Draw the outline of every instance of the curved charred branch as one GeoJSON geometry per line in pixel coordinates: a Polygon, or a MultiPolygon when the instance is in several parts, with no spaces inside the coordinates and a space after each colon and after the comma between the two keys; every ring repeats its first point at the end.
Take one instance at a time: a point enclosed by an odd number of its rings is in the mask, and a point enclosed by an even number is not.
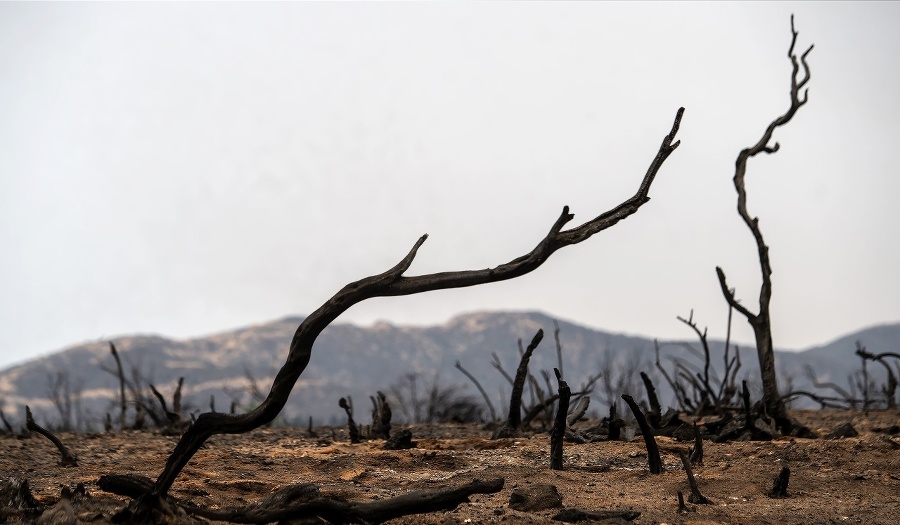
{"type": "Polygon", "coordinates": [[[493,404],[490,400],[488,395],[478,380],[469,372],[464,368],[462,366],[459,360],[456,360],[455,367],[461,372],[474,384],[483,397],[491,415],[491,421],[496,421],[498,418],[493,404]]]}
{"type": "Polygon", "coordinates": [[[571,390],[566,381],[563,380],[559,369],[553,368],[558,382],[558,389],[559,401],[555,421],[550,433],[551,447],[550,458],[551,470],[563,470],[563,444],[567,423],[567,416],[571,394],[571,390]]]}
{"type": "Polygon", "coordinates": [[[648,459],[649,469],[651,474],[660,474],[662,471],[662,463],[658,447],[651,429],[638,405],[630,395],[625,394],[621,397],[627,403],[634,415],[637,421],[644,439],[648,454],[648,459]]]}
{"type": "MultiPolygon", "coordinates": [[[[812,366],[806,363],[803,368],[805,374],[812,386],[818,389],[824,389],[826,388],[834,391],[844,400],[849,401],[853,399],[852,395],[844,389],[835,383],[831,382],[820,382],[816,373],[812,366]]],[[[829,398],[823,397],[823,399],[840,399],[838,398],[829,398]]],[[[788,394],[785,398],[792,394],[788,394]]]]}
{"type": "MultiPolygon", "coordinates": [[[[157,390],[153,384],[149,384],[150,389],[159,402],[163,411],[170,423],[175,424],[181,419],[179,414],[174,411],[170,411],[164,398],[161,393],[157,390]]],[[[183,381],[183,378],[179,378],[179,389],[180,391],[180,386],[183,381]]],[[[180,403],[180,392],[179,394],[179,405],[180,403]]]]}
{"type": "Polygon", "coordinates": [[[528,376],[528,365],[531,356],[543,337],[543,330],[539,329],[522,355],[517,370],[513,385],[510,401],[510,406],[506,422],[494,433],[493,439],[511,437],[517,433],[521,425],[521,399],[525,382],[528,376]]]}
{"type": "Polygon", "coordinates": [[[497,369],[510,385],[513,385],[513,378],[507,373],[503,367],[501,362],[496,352],[492,352],[492,356],[493,360],[491,364],[496,369],[497,369]]]}
{"type": "Polygon", "coordinates": [[[567,416],[567,425],[572,426],[582,418],[586,413],[590,403],[590,397],[585,396],[580,398],[575,407],[567,416]]]}
{"type": "Polygon", "coordinates": [[[652,381],[644,371],[640,372],[640,376],[647,391],[648,402],[650,407],[649,419],[651,424],[654,428],[659,428],[661,417],[661,407],[652,381]]]}
{"type": "Polygon", "coordinates": [[[751,232],[756,244],[761,274],[758,313],[752,312],[735,298],[734,291],[728,287],[724,271],[718,266],[716,270],[723,295],[730,306],[745,316],[755,335],[765,402],[768,413],[775,417],[778,428],[787,433],[809,433],[808,429],[799,425],[789,417],[785,405],[778,393],[769,308],[772,293],[771,270],[768,247],[765,243],[759,224],[758,218],[751,216],[747,208],[747,196],[745,188],[745,176],[749,159],[761,153],[771,154],[778,151],[780,144],[769,145],[776,129],[787,124],[808,99],[808,90],[804,89],[810,79],[810,71],[806,58],[813,48],[812,44],[800,57],[794,52],[798,34],[794,29],[793,15],[791,21],[792,41],[787,55],[792,65],[790,104],[786,112],[772,121],[756,144],[741,151],[737,158],[733,181],[738,196],[737,211],[751,232]],[[798,77],[802,66],[803,78],[798,77]]]}
{"type": "Polygon", "coordinates": [[[59,451],[61,455],[61,459],[60,464],[65,467],[73,466],[77,466],[77,457],[64,445],[60,439],[50,432],[36,423],[33,418],[30,408],[26,404],[26,428],[30,431],[35,432],[45,437],[53,443],[59,451]]]}
{"type": "Polygon", "coordinates": [[[274,378],[269,394],[255,409],[244,414],[205,413],[200,415],[183,435],[168,459],[153,488],[139,506],[151,505],[168,491],[183,468],[208,438],[217,434],[235,434],[248,432],[275,419],[284,407],[296,382],[309,363],[313,346],[319,334],[334,320],[353,305],[370,298],[409,295],[435,290],[467,287],[512,279],[526,274],[538,268],[556,251],[564,247],[582,242],[635,213],[649,200],[649,190],[664,162],[680,143],[675,138],[685,109],[681,107],[677,112],[670,131],[663,139],[657,152],[635,194],[614,208],[581,225],[567,230],[562,230],[574,217],[566,206],[547,233],[529,253],[493,268],[477,270],[446,272],[410,277],[402,275],[408,270],[427,235],[420,237],[406,256],[392,268],[382,273],[348,284],[307,317],[296,330],[285,362],[274,378]]]}

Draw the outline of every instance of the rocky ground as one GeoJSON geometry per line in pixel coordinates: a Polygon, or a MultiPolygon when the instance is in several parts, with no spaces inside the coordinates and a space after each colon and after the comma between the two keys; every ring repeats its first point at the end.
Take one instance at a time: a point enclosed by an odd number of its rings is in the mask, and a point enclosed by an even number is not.
{"type": "MultiPolygon", "coordinates": [[[[565,471],[549,470],[549,437],[543,432],[516,439],[490,440],[490,431],[470,425],[412,426],[415,449],[384,451],[380,440],[351,445],[343,429],[318,428],[319,438],[310,437],[305,429],[261,429],[244,436],[214,436],[193,458],[173,487],[172,495],[205,507],[237,506],[257,501],[286,484],[312,482],[318,484],[323,495],[346,500],[377,500],[416,490],[464,484],[474,479],[505,478],[504,488],[499,493],[474,496],[454,510],[394,519],[391,524],[551,523],[559,508],[523,512],[510,507],[511,492],[545,484],[555,486],[566,508],[639,512],[634,524],[681,523],[796,523],[900,523],[900,436],[883,430],[900,423],[900,411],[809,411],[793,413],[801,421],[822,434],[850,422],[860,435],[836,439],[781,439],[765,442],[704,443],[704,464],[693,469],[701,491],[713,503],[701,505],[688,504],[688,512],[679,512],[676,491],[690,492],[678,452],[691,444],[658,437],[665,470],[660,475],[650,475],[642,439],[577,445],[565,444],[565,471]],[[789,497],[780,500],[766,496],[783,464],[790,468],[789,497]]],[[[76,497],[72,510],[79,522],[107,523],[127,498],[105,494],[96,483],[101,474],[128,473],[156,477],[178,438],[157,433],[128,431],[94,435],[62,434],[61,438],[78,456],[78,467],[62,467],[53,444],[41,437],[0,439],[0,481],[25,477],[35,498],[48,508],[59,501],[61,487],[84,483],[88,497],[76,497]]],[[[8,521],[35,519],[14,513],[5,516],[8,521]]],[[[625,523],[621,517],[607,523],[625,523]]]]}

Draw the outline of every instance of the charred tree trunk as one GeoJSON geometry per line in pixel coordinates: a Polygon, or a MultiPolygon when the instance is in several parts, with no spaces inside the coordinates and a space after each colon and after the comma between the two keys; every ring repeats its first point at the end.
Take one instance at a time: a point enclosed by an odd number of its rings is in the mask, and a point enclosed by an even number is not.
{"type": "Polygon", "coordinates": [[[207,439],[216,434],[235,434],[248,432],[275,419],[284,407],[295,384],[309,363],[313,346],[320,333],[351,306],[370,298],[409,295],[435,290],[467,287],[512,279],[526,274],[538,268],[555,252],[564,247],[582,242],[637,212],[649,199],[649,190],[664,162],[680,143],[674,139],[679,129],[684,109],[679,108],[670,131],[664,138],[636,193],[616,207],[579,226],[566,230],[562,228],[574,218],[566,206],[548,232],[531,252],[493,268],[438,273],[411,277],[404,276],[428,235],[423,235],[399,263],[385,272],[349,284],[304,319],[294,334],[286,360],[276,375],[268,395],[257,407],[248,413],[236,415],[217,413],[200,414],[183,435],[168,459],[152,488],[136,503],[134,510],[139,514],[149,511],[165,496],[181,471],[207,439]]]}
{"type": "Polygon", "coordinates": [[[555,420],[550,434],[551,440],[551,451],[550,455],[551,469],[556,470],[563,470],[563,445],[567,423],[567,417],[569,402],[571,395],[571,390],[567,383],[563,380],[559,369],[554,369],[559,385],[558,389],[559,401],[555,420]]]}
{"type": "Polygon", "coordinates": [[[520,361],[513,384],[510,402],[510,406],[507,420],[493,435],[493,439],[511,437],[517,434],[521,425],[521,407],[522,403],[521,399],[524,388],[525,381],[528,375],[528,366],[531,356],[543,337],[543,330],[538,330],[531,342],[522,355],[520,361]]]}
{"type": "Polygon", "coordinates": [[[715,268],[723,294],[729,305],[745,316],[754,331],[763,389],[763,402],[768,413],[775,418],[777,427],[783,433],[793,435],[812,435],[811,431],[793,420],[789,415],[778,389],[769,307],[772,293],[771,268],[769,257],[769,248],[765,243],[759,224],[759,218],[751,216],[747,208],[747,197],[744,183],[748,160],[761,153],[771,154],[778,151],[779,143],[769,146],[775,129],[789,122],[801,106],[805,105],[808,99],[808,89],[800,97],[800,92],[811,78],[806,58],[813,48],[812,44],[799,58],[794,50],[798,34],[794,27],[792,15],[791,20],[792,39],[788,54],[793,69],[791,78],[790,105],[787,111],[769,124],[760,140],[754,145],[741,151],[738,156],[733,180],[738,196],[738,213],[753,235],[757,248],[762,280],[759,297],[759,309],[757,313],[753,313],[736,299],[733,291],[728,288],[724,271],[719,267],[715,268]],[[803,79],[798,78],[802,63],[803,79]]]}

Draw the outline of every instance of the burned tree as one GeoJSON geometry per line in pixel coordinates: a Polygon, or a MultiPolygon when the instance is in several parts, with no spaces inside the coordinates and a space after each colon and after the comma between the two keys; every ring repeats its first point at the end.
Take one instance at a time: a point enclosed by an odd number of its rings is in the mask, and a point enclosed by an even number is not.
{"type": "Polygon", "coordinates": [[[285,362],[274,378],[270,391],[260,405],[245,414],[204,413],[199,415],[182,436],[152,487],[132,505],[127,513],[139,519],[149,516],[154,509],[158,509],[178,476],[200,447],[213,435],[246,433],[275,419],[284,407],[295,384],[309,363],[313,346],[320,333],[351,306],[370,298],[409,295],[435,290],[467,287],[513,279],[535,270],[559,249],[582,242],[637,212],[649,199],[649,190],[664,162],[681,142],[675,140],[683,113],[682,107],[676,115],[670,131],[663,139],[636,193],[622,203],[577,227],[563,229],[574,217],[566,206],[547,233],[529,253],[493,268],[446,272],[410,277],[404,275],[413,262],[427,235],[420,237],[406,256],[390,270],[348,284],[303,320],[295,333],[285,362]]]}
{"type": "Polygon", "coordinates": [[[745,178],[748,161],[759,153],[773,154],[779,150],[779,143],[769,144],[776,129],[787,124],[808,99],[808,89],[804,91],[801,98],[800,92],[810,80],[810,71],[806,58],[813,49],[812,45],[798,57],[795,51],[798,32],[794,28],[793,15],[791,21],[792,40],[787,54],[792,66],[790,97],[790,106],[786,112],[772,121],[756,144],[741,151],[737,158],[733,182],[738,195],[737,211],[753,235],[756,244],[762,279],[757,312],[753,313],[736,299],[734,291],[728,287],[725,274],[721,267],[715,268],[722,292],[728,304],[743,315],[753,329],[756,343],[763,389],[763,401],[767,412],[775,418],[778,429],[787,434],[810,434],[809,430],[801,426],[788,415],[786,407],[778,388],[769,308],[772,292],[771,276],[772,272],[769,256],[769,248],[765,243],[759,224],[759,218],[751,216],[747,208],[747,197],[745,187],[745,178]],[[802,64],[803,78],[798,78],[802,64]]]}

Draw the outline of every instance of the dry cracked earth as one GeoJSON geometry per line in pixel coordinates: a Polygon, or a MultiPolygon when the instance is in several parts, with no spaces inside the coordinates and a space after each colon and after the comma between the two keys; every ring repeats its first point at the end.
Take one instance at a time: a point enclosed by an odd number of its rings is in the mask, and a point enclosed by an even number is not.
{"type": "MultiPolygon", "coordinates": [[[[309,437],[305,429],[261,429],[245,435],[212,437],[188,464],[170,492],[177,498],[210,508],[242,505],[258,501],[283,485],[310,482],[318,484],[323,495],[339,499],[368,501],[392,497],[414,490],[459,485],[475,479],[505,478],[505,486],[499,493],[474,496],[453,510],[408,516],[391,520],[390,524],[551,523],[559,508],[528,512],[510,508],[511,491],[547,483],[556,486],[565,508],[640,512],[634,524],[845,523],[900,524],[900,436],[883,431],[900,423],[900,411],[794,411],[795,417],[823,435],[849,421],[860,435],[837,439],[779,439],[772,441],[718,443],[704,442],[704,465],[693,468],[699,487],[712,504],[688,504],[687,512],[679,512],[676,492],[690,492],[678,452],[691,444],[658,437],[664,465],[662,474],[650,475],[643,440],[565,445],[563,472],[549,469],[549,434],[539,433],[516,439],[490,440],[490,431],[472,425],[411,426],[416,448],[397,451],[382,450],[383,440],[351,445],[344,429],[318,428],[319,438],[309,437]],[[783,464],[790,468],[789,498],[777,499],[766,496],[783,464]]],[[[73,512],[79,523],[109,523],[112,515],[129,500],[102,492],[96,482],[102,474],[141,474],[155,479],[178,438],[150,431],[95,434],[61,434],[61,438],[78,456],[78,467],[60,467],[58,452],[48,440],[36,435],[28,439],[0,438],[0,480],[26,478],[36,499],[48,508],[59,501],[61,487],[84,483],[88,496],[74,501],[73,512]]],[[[36,519],[13,513],[4,517],[10,522],[36,519]]],[[[611,518],[604,523],[627,523],[621,518],[611,518]]]]}

